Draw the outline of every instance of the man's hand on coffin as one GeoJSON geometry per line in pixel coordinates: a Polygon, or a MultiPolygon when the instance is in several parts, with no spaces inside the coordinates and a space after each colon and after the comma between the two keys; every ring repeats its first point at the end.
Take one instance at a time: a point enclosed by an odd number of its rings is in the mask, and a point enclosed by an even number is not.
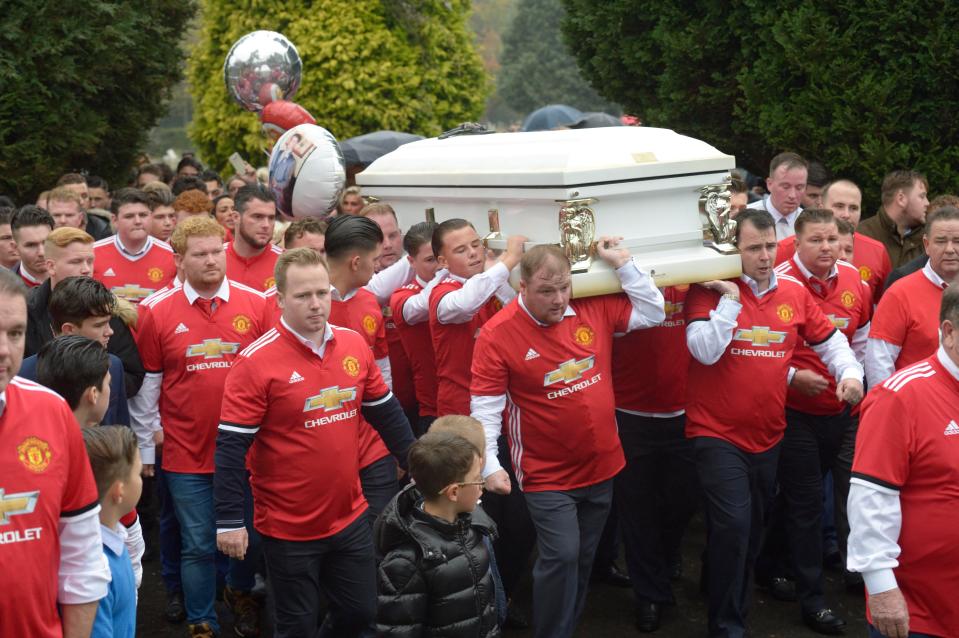
{"type": "Polygon", "coordinates": [[[500,261],[510,270],[518,265],[522,257],[524,250],[524,246],[528,239],[527,237],[520,235],[513,235],[507,238],[507,247],[505,253],[500,257],[500,261]]]}
{"type": "Polygon", "coordinates": [[[704,287],[719,293],[721,295],[732,299],[738,301],[739,297],[739,290],[736,284],[731,281],[723,280],[712,280],[698,284],[704,287]]]}
{"type": "Polygon", "coordinates": [[[615,269],[620,268],[631,260],[631,255],[627,249],[623,248],[617,248],[618,244],[624,238],[620,237],[603,236],[598,239],[596,243],[596,249],[598,256],[615,269]]]}

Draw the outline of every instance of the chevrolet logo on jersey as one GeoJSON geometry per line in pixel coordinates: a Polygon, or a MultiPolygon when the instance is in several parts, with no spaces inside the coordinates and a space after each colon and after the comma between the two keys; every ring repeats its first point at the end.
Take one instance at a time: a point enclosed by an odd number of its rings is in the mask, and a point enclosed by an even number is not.
{"type": "Polygon", "coordinates": [[[4,488],[0,488],[0,525],[5,525],[10,523],[10,517],[21,514],[28,514],[34,511],[39,495],[39,491],[5,494],[4,488]]]}
{"type": "Polygon", "coordinates": [[[772,344],[779,344],[785,341],[787,333],[780,331],[775,331],[763,326],[754,326],[750,329],[738,329],[733,339],[737,341],[745,341],[749,342],[754,346],[758,346],[767,347],[772,344]]]}
{"type": "Polygon", "coordinates": [[[344,403],[355,400],[356,396],[356,391],[355,387],[340,389],[338,385],[321,390],[320,394],[309,397],[305,400],[303,412],[315,410],[322,408],[326,412],[341,409],[344,403]]]}
{"type": "Polygon", "coordinates": [[[206,359],[220,358],[224,355],[229,354],[237,354],[240,343],[230,342],[223,342],[220,338],[215,339],[206,339],[200,344],[196,344],[188,346],[186,354],[187,357],[195,357],[202,356],[206,359]]]}
{"type": "Polygon", "coordinates": [[[154,289],[143,288],[135,284],[126,284],[122,286],[113,287],[111,290],[115,295],[129,301],[140,301],[153,293],[154,289]]]}
{"type": "Polygon", "coordinates": [[[546,387],[561,382],[568,384],[583,377],[583,373],[593,368],[595,356],[592,355],[587,358],[579,360],[571,359],[560,364],[558,368],[545,374],[544,381],[544,387],[546,387]]]}
{"type": "Polygon", "coordinates": [[[664,311],[667,318],[670,318],[678,314],[682,314],[684,307],[684,302],[680,302],[676,303],[670,301],[666,301],[664,305],[664,311]]]}
{"type": "Polygon", "coordinates": [[[831,314],[827,315],[834,327],[840,330],[846,329],[849,325],[849,318],[839,317],[831,314]]]}

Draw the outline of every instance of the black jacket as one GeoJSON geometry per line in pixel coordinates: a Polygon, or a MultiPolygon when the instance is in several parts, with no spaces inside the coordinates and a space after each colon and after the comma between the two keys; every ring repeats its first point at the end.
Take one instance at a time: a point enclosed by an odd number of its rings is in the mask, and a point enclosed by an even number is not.
{"type": "MultiPolygon", "coordinates": [[[[110,338],[107,350],[122,361],[124,372],[124,379],[127,398],[132,398],[139,390],[145,376],[145,372],[131,331],[119,317],[114,316],[111,320],[110,325],[114,333],[110,338]]],[[[54,338],[52,322],[48,309],[48,305],[51,292],[51,284],[48,278],[43,284],[31,290],[28,302],[28,322],[24,358],[36,354],[43,345],[54,338]]]]}
{"type": "Polygon", "coordinates": [[[490,567],[490,558],[485,539],[495,537],[495,525],[479,505],[472,514],[461,514],[456,523],[449,523],[434,517],[421,510],[422,497],[411,484],[391,501],[377,520],[374,536],[377,549],[384,557],[378,569],[378,593],[377,634],[383,636],[463,638],[487,638],[500,636],[496,613],[494,583],[490,567]]]}
{"type": "Polygon", "coordinates": [[[107,238],[114,234],[108,220],[96,214],[89,212],[85,214],[86,222],[84,230],[96,240],[107,238]]]}

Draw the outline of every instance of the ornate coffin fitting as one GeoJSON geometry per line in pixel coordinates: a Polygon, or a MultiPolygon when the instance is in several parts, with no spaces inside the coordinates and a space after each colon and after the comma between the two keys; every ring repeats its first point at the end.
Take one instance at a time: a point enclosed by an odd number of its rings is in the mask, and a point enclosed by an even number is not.
{"type": "MultiPolygon", "coordinates": [[[[507,236],[517,234],[529,237],[527,247],[544,243],[562,245],[573,266],[573,294],[580,297],[619,291],[617,275],[600,259],[595,257],[594,244],[598,236],[619,236],[640,267],[649,270],[658,286],[676,285],[740,275],[740,260],[723,237],[722,202],[722,184],[733,167],[735,159],[700,141],[663,129],[640,127],[611,128],[460,136],[411,142],[380,158],[356,177],[364,192],[392,205],[403,229],[424,219],[424,210],[432,209],[436,222],[458,217],[470,221],[492,250],[505,250],[507,236]],[[718,235],[708,223],[712,210],[718,235]],[[700,197],[709,201],[700,212],[700,197]]],[[[518,272],[514,270],[512,282],[518,284],[518,272]]]]}

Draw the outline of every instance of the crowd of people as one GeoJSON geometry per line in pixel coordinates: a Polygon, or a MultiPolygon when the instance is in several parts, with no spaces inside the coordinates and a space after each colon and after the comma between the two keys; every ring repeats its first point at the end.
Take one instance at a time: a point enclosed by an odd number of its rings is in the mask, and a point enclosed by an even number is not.
{"type": "Polygon", "coordinates": [[[849,587],[865,590],[870,636],[959,636],[959,611],[947,600],[959,579],[959,553],[951,536],[959,507],[959,349],[959,197],[944,194],[929,202],[926,177],[904,169],[885,176],[878,213],[863,222],[860,187],[791,152],[773,157],[764,190],[748,179],[733,179],[731,205],[743,276],[659,289],[615,237],[600,237],[594,251],[620,278],[619,294],[573,299],[570,266],[563,249],[509,236],[505,251],[488,251],[473,225],[459,218],[402,228],[388,202],[365,202],[358,187],[347,187],[329,218],[281,219],[272,193],[252,169],[225,181],[189,156],[173,171],[162,164],[143,164],[128,187],[113,190],[100,178],[69,173],[31,204],[0,207],[0,487],[0,636],[134,636],[144,553],[159,557],[169,623],[185,622],[188,636],[219,636],[218,597],[229,607],[236,636],[258,637],[269,596],[274,636],[499,636],[504,629],[530,627],[537,638],[572,637],[596,580],[633,588],[637,630],[659,631],[681,567],[680,544],[692,516],[705,510],[701,587],[708,602],[707,636],[744,637],[754,586],[790,602],[811,631],[839,635],[847,626],[823,595],[823,566],[839,564],[849,587]],[[513,597],[532,564],[532,607],[529,619],[513,597]],[[620,539],[626,570],[616,566],[620,539]]]}

